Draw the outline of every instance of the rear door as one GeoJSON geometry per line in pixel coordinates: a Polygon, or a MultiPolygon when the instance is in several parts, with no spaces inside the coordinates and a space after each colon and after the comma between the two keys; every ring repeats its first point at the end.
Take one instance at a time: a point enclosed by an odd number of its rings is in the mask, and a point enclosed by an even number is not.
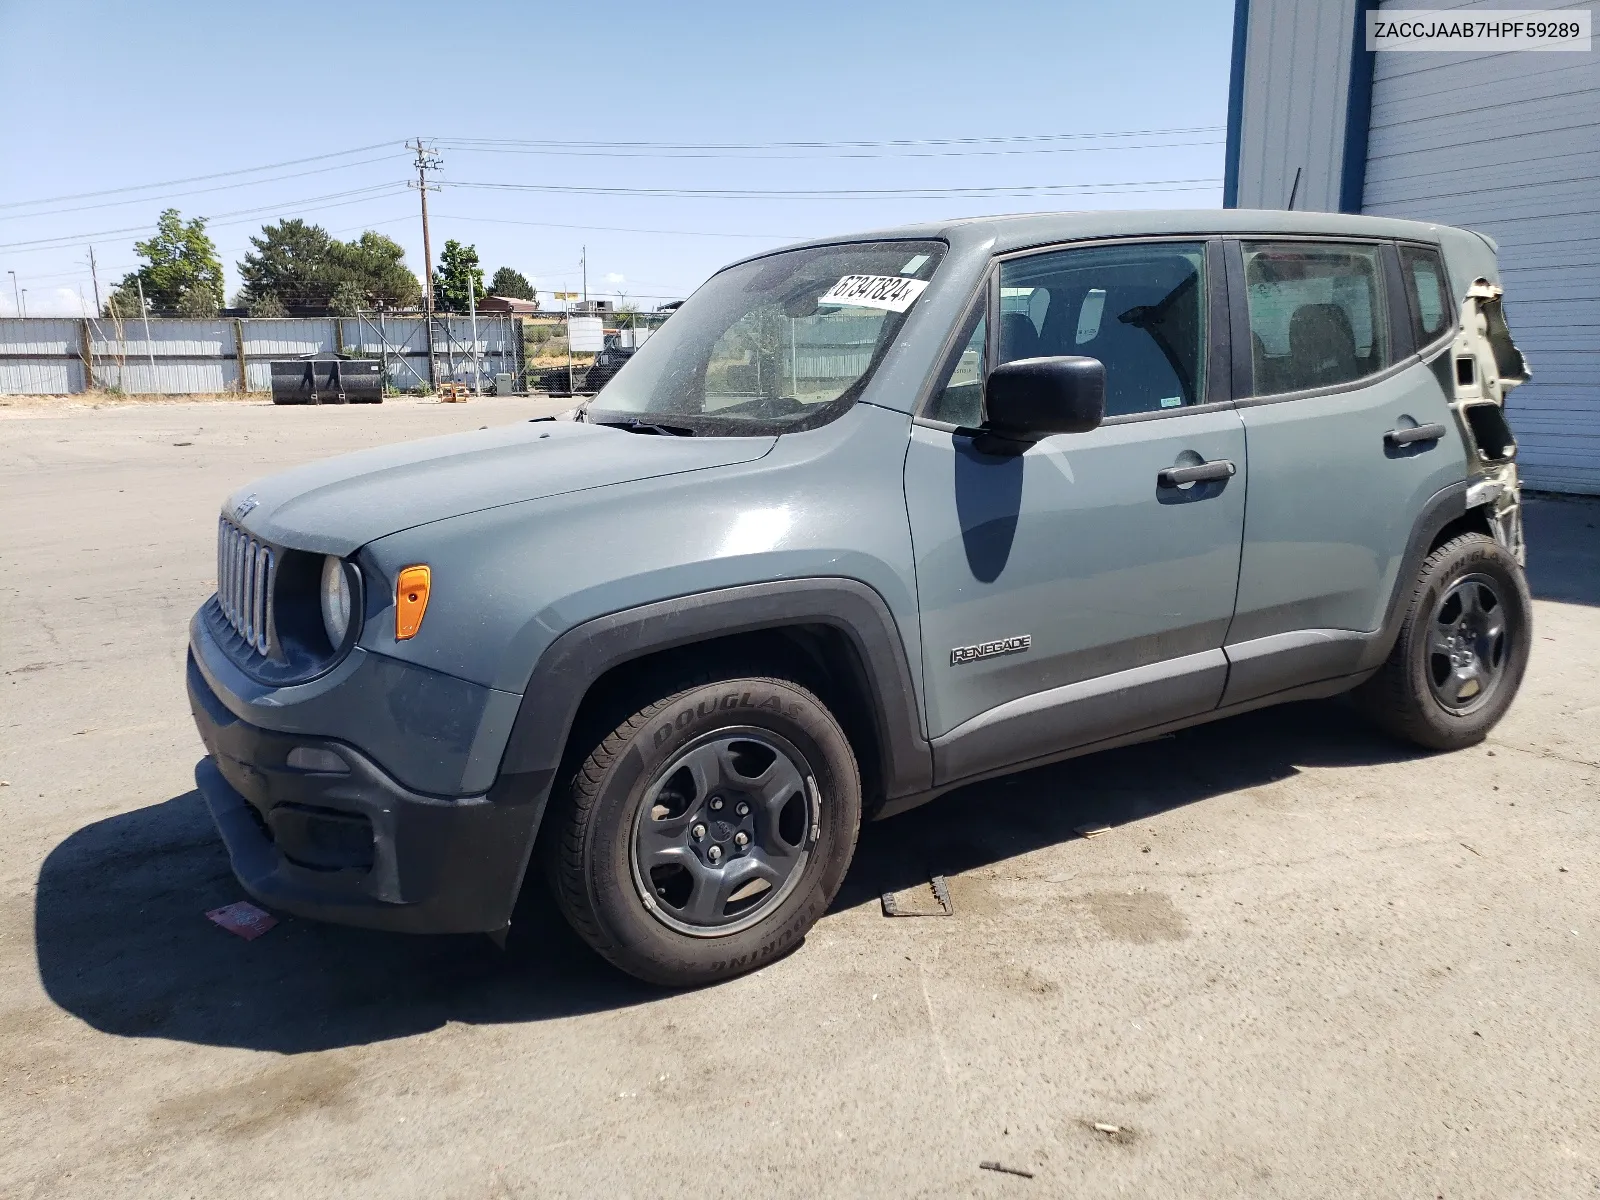
{"type": "Polygon", "coordinates": [[[1242,423],[1227,398],[1226,306],[1220,293],[1221,243],[1153,241],[1039,252],[1008,258],[952,348],[942,384],[913,428],[905,478],[922,624],[928,725],[935,738],[936,777],[943,783],[1210,709],[1221,695],[1227,665],[1220,648],[1233,610],[1245,505],[1245,445],[1242,423]],[[989,362],[1073,353],[1100,358],[1107,371],[1108,417],[1091,433],[1049,437],[1019,455],[984,454],[967,431],[981,423],[981,387],[989,362]],[[1206,463],[1229,464],[1220,479],[1163,487],[1164,469],[1206,463]]]}
{"type": "MultiPolygon", "coordinates": [[[[1451,305],[1434,301],[1427,315],[1431,343],[1415,350],[1421,320],[1414,325],[1399,258],[1393,245],[1374,241],[1272,239],[1229,244],[1237,402],[1246,433],[1251,469],[1236,613],[1227,638],[1232,671],[1224,704],[1355,671],[1379,630],[1413,526],[1432,495],[1465,476],[1465,456],[1446,394],[1451,305]]],[[[1408,265],[1418,281],[1442,269],[1436,252],[1408,265]]]]}

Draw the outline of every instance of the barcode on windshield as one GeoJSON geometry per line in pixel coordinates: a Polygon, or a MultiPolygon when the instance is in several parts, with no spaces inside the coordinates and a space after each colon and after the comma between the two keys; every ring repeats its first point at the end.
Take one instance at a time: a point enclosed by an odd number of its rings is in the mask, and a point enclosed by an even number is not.
{"type": "Polygon", "coordinates": [[[819,305],[843,305],[881,309],[894,312],[905,312],[928,286],[927,281],[895,276],[847,275],[834,284],[818,301],[819,305]]]}

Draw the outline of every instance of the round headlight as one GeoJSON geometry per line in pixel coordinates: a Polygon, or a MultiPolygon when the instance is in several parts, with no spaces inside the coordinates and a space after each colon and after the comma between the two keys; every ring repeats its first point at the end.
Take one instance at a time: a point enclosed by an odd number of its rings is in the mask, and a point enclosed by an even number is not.
{"type": "Polygon", "coordinates": [[[344,562],[336,556],[326,556],[322,567],[320,592],[322,617],[325,631],[333,649],[338,650],[343,644],[349,629],[351,616],[352,596],[344,562]]]}

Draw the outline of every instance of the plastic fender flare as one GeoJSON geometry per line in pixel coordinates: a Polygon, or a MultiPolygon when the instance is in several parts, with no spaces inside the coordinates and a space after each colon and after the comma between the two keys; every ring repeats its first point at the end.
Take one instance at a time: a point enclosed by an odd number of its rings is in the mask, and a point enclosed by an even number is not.
{"type": "Polygon", "coordinates": [[[932,752],[922,725],[920,704],[896,621],[878,591],[859,581],[840,576],[765,582],[688,595],[593,618],[562,633],[540,654],[515,717],[490,799],[503,804],[533,806],[515,888],[506,902],[508,916],[521,885],[579,706],[593,684],[612,668],[656,653],[728,635],[803,625],[826,625],[848,637],[864,668],[874,713],[886,797],[925,792],[932,784],[932,752]]]}

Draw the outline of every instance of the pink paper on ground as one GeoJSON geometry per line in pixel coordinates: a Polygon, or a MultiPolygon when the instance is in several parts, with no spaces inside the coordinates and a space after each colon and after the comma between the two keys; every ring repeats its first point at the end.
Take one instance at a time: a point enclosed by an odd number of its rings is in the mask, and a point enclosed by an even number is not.
{"type": "Polygon", "coordinates": [[[219,926],[247,940],[253,940],[267,932],[277,924],[277,919],[265,911],[250,903],[241,901],[207,912],[205,916],[219,926]]]}

